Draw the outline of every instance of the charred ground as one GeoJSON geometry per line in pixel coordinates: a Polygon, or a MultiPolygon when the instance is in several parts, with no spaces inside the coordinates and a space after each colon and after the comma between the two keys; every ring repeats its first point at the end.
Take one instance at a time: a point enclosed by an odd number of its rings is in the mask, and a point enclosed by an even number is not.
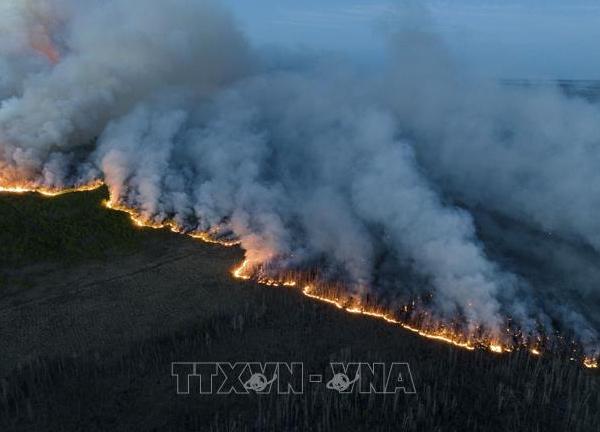
{"type": "Polygon", "coordinates": [[[466,352],[430,341],[369,318],[352,316],[305,298],[292,289],[262,287],[233,280],[228,272],[242,257],[241,250],[205,244],[170,232],[133,228],[126,215],[106,210],[100,205],[107,191],[101,190],[46,199],[36,195],[0,195],[0,430],[9,430],[315,430],[490,430],[565,430],[594,431],[600,429],[600,379],[597,372],[547,356],[538,359],[523,353],[499,356],[483,352],[466,352]],[[308,370],[324,371],[330,361],[408,361],[413,372],[417,394],[392,397],[340,395],[312,386],[301,396],[177,396],[170,368],[172,361],[304,361],[308,370]]]}

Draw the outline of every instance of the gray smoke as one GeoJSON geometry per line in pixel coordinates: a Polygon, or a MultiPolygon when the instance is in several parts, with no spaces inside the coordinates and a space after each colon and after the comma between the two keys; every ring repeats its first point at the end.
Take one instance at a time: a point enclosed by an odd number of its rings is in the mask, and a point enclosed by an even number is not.
{"type": "Polygon", "coordinates": [[[49,187],[64,187],[102,177],[115,200],[138,210],[145,219],[157,222],[172,219],[185,228],[238,238],[251,264],[293,269],[319,265],[361,297],[372,293],[401,300],[432,293],[435,313],[444,319],[461,315],[472,331],[480,326],[500,337],[506,316],[511,316],[524,330],[534,332],[540,322],[550,331],[557,319],[562,330],[575,332],[593,349],[597,341],[596,325],[573,299],[583,295],[598,299],[598,285],[583,277],[574,288],[541,284],[542,278],[511,254],[538,249],[494,227],[498,217],[508,218],[516,229],[531,229],[535,238],[552,231],[560,243],[600,248],[600,226],[594,212],[599,206],[600,180],[595,170],[600,158],[600,110],[595,104],[554,89],[522,88],[469,80],[453,65],[440,40],[411,24],[393,31],[388,68],[369,75],[355,71],[347,63],[267,58],[248,45],[228,13],[211,1],[167,0],[37,1],[5,3],[0,10],[0,32],[11,36],[0,40],[0,180],[5,183],[19,181],[49,187]],[[61,58],[55,65],[47,49],[32,47],[30,29],[40,25],[61,58]]]}
{"type": "MultiPolygon", "coordinates": [[[[28,1],[12,0],[5,4],[0,29],[11,36],[0,41],[1,51],[13,51],[6,59],[11,66],[15,50],[21,49],[22,59],[10,74],[10,67],[6,86],[12,81],[10,77],[18,73],[22,82],[17,84],[3,101],[0,111],[3,177],[35,180],[46,164],[49,153],[72,151],[96,138],[113,118],[126,114],[140,101],[163,89],[167,93],[178,88],[192,94],[206,94],[243,73],[249,60],[244,39],[236,30],[230,17],[218,7],[207,2],[172,1],[168,2],[124,1],[28,1]],[[29,36],[40,24],[34,20],[54,21],[53,15],[66,15],[61,31],[51,43],[63,52],[61,61],[53,67],[29,36]],[[23,73],[22,64],[43,62],[47,64],[23,73]],[[23,25],[22,35],[12,36],[14,24],[23,25]]],[[[69,180],[56,172],[49,181],[58,183],[69,180]]]]}

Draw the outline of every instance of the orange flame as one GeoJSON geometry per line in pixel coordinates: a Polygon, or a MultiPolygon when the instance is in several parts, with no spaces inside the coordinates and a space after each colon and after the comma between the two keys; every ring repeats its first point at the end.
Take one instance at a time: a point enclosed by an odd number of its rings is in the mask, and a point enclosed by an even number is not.
{"type": "Polygon", "coordinates": [[[95,190],[103,186],[104,183],[100,180],[96,180],[91,182],[69,188],[61,188],[49,187],[32,184],[16,184],[0,185],[0,193],[9,193],[16,194],[35,193],[49,197],[55,197],[69,193],[90,191],[95,190]]]}
{"type": "MultiPolygon", "coordinates": [[[[372,317],[403,328],[426,338],[438,341],[471,351],[481,347],[497,354],[511,352],[516,348],[492,339],[487,340],[483,339],[472,340],[467,336],[455,332],[441,325],[433,328],[421,328],[413,324],[398,320],[391,314],[374,308],[361,305],[348,305],[343,300],[318,293],[316,287],[311,284],[305,284],[301,291],[304,296],[314,300],[332,305],[348,313],[372,317]]],[[[205,242],[218,244],[227,247],[239,245],[237,241],[224,240],[217,238],[215,232],[187,232],[174,221],[154,222],[144,217],[134,209],[119,203],[111,198],[103,203],[107,208],[128,214],[131,220],[136,226],[157,229],[169,229],[173,232],[187,235],[205,242]]],[[[0,193],[38,193],[44,196],[52,197],[68,193],[94,190],[104,185],[103,181],[98,180],[70,188],[50,188],[33,184],[16,184],[0,185],[0,193]]],[[[232,270],[233,277],[244,280],[255,280],[262,285],[296,287],[300,282],[289,278],[280,280],[261,275],[255,276],[252,272],[251,264],[245,259],[241,264],[232,270]]],[[[584,357],[583,364],[586,368],[595,369],[599,367],[598,358],[584,357]]],[[[536,347],[533,347],[528,349],[532,355],[539,356],[543,353],[536,347]]]]}
{"type": "Polygon", "coordinates": [[[187,232],[182,226],[171,220],[156,222],[148,219],[141,215],[135,210],[123,204],[115,202],[111,199],[104,201],[104,206],[112,210],[123,212],[128,214],[132,222],[139,227],[157,229],[168,229],[174,233],[185,234],[195,239],[201,240],[206,243],[216,244],[227,247],[239,245],[239,241],[220,239],[216,237],[217,232],[209,232],[195,231],[187,232]]]}
{"type": "MultiPolygon", "coordinates": [[[[311,299],[334,306],[348,313],[362,315],[376,318],[391,324],[400,326],[405,329],[428,339],[439,341],[453,346],[471,351],[481,348],[496,354],[509,353],[521,347],[508,345],[492,339],[481,339],[473,340],[466,336],[455,332],[441,325],[433,328],[422,328],[413,324],[401,321],[389,313],[360,305],[347,306],[346,302],[335,297],[319,294],[313,284],[306,284],[302,290],[302,294],[311,299]]],[[[253,279],[251,264],[245,259],[241,264],[232,270],[232,275],[236,278],[246,280],[253,279]]],[[[261,276],[255,279],[258,283],[271,286],[296,286],[298,282],[291,280],[276,280],[261,276]]],[[[583,365],[588,368],[598,368],[598,360],[591,357],[583,357],[583,365]]],[[[538,348],[533,347],[528,350],[533,356],[541,356],[541,352],[538,348]]]]}
{"type": "MultiPolygon", "coordinates": [[[[472,351],[476,349],[476,344],[463,336],[455,333],[448,329],[442,328],[434,330],[419,328],[396,319],[390,314],[375,309],[362,306],[347,306],[342,300],[324,295],[316,293],[314,285],[308,284],[303,287],[302,291],[303,295],[314,300],[332,305],[348,313],[368,316],[383,320],[388,323],[401,326],[405,329],[418,334],[429,339],[437,340],[443,342],[465,349],[472,351]]],[[[250,265],[248,261],[244,260],[242,264],[237,267],[232,271],[232,275],[236,278],[246,280],[252,279],[250,265]]],[[[298,282],[291,280],[277,280],[264,277],[258,277],[257,282],[264,285],[273,286],[296,286],[298,282]]],[[[489,341],[486,347],[491,351],[497,353],[508,352],[513,351],[511,347],[506,346],[494,341],[489,341]]]]}

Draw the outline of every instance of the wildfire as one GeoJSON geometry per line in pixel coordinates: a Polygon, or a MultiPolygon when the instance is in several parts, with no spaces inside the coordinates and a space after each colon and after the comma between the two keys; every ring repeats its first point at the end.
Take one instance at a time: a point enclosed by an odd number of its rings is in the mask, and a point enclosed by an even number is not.
{"type": "MultiPolygon", "coordinates": [[[[399,320],[389,313],[370,307],[359,305],[349,305],[342,299],[318,293],[314,284],[306,284],[302,289],[302,294],[310,299],[331,305],[348,313],[367,316],[382,320],[390,324],[397,325],[420,336],[452,345],[456,347],[472,351],[479,349],[485,349],[496,354],[508,353],[513,352],[516,347],[503,344],[495,340],[478,339],[472,340],[466,336],[455,332],[441,325],[433,328],[424,328],[399,320]]],[[[300,284],[293,280],[278,280],[259,275],[258,277],[254,276],[249,262],[245,259],[241,264],[232,270],[232,275],[236,278],[244,280],[254,279],[261,284],[271,286],[295,286],[300,284]]],[[[582,364],[588,368],[598,368],[598,360],[590,357],[585,357],[582,364]]],[[[541,356],[541,351],[534,347],[528,350],[533,356],[541,356]]]]}
{"type": "Polygon", "coordinates": [[[69,193],[90,191],[95,190],[103,186],[104,182],[97,180],[92,182],[69,188],[56,188],[34,185],[0,185],[0,193],[9,193],[16,194],[35,193],[49,197],[55,197],[69,193]]]}
{"type": "MultiPolygon", "coordinates": [[[[498,354],[511,352],[516,348],[492,339],[472,339],[441,325],[426,328],[397,319],[390,313],[360,304],[350,304],[345,300],[320,293],[315,284],[304,284],[301,291],[303,295],[316,301],[329,304],[348,313],[372,317],[403,328],[426,338],[449,344],[466,350],[473,351],[479,348],[498,354]]],[[[144,217],[137,211],[110,198],[103,203],[108,209],[127,213],[134,225],[141,227],[159,229],[168,229],[175,233],[184,234],[207,243],[213,243],[228,247],[238,245],[237,241],[219,239],[216,232],[187,231],[175,222],[171,220],[156,222],[144,217]]],[[[63,189],[46,187],[32,184],[24,185],[11,184],[7,185],[0,185],[0,193],[37,193],[44,196],[53,197],[69,193],[95,190],[103,186],[104,182],[97,180],[89,183],[63,189]]],[[[298,281],[291,278],[275,279],[262,274],[254,274],[250,261],[244,260],[241,264],[232,270],[233,277],[243,280],[253,280],[263,285],[278,287],[295,287],[302,284],[298,281]]],[[[582,364],[587,368],[595,369],[599,367],[598,358],[585,357],[582,364]]],[[[541,351],[537,347],[533,347],[528,349],[533,356],[541,356],[541,351]]],[[[409,310],[407,305],[403,310],[409,310]]]]}
{"type": "Polygon", "coordinates": [[[235,278],[247,280],[251,279],[251,276],[245,274],[245,272],[249,264],[247,260],[244,260],[242,264],[233,271],[232,273],[235,278]]]}
{"type": "Polygon", "coordinates": [[[491,344],[489,348],[490,348],[490,351],[497,353],[501,353],[505,350],[504,349],[501,345],[491,344]]]}
{"type": "MultiPolygon", "coordinates": [[[[415,327],[400,321],[385,313],[373,310],[365,309],[358,307],[346,307],[341,301],[313,293],[314,287],[311,285],[306,285],[302,291],[305,296],[318,301],[331,304],[349,313],[368,316],[383,320],[391,324],[399,325],[405,329],[418,334],[426,338],[440,341],[451,344],[458,347],[469,350],[475,350],[475,347],[468,341],[464,341],[460,336],[448,331],[441,330],[437,332],[429,331],[415,327]]],[[[500,353],[502,348],[500,347],[500,353]]]]}
{"type": "Polygon", "coordinates": [[[239,241],[216,239],[214,235],[208,232],[192,232],[187,234],[194,239],[197,239],[207,243],[217,244],[222,246],[231,247],[239,245],[240,243],[239,241]]]}
{"type": "Polygon", "coordinates": [[[112,210],[122,212],[128,214],[133,224],[139,227],[142,227],[156,229],[170,229],[172,232],[179,233],[181,232],[176,225],[168,222],[161,223],[157,223],[149,220],[143,217],[135,211],[128,207],[113,201],[110,199],[103,202],[104,206],[112,210]]]}
{"type": "Polygon", "coordinates": [[[186,231],[182,226],[171,220],[157,222],[147,219],[132,208],[122,204],[115,202],[110,198],[103,203],[105,207],[115,211],[119,211],[128,214],[133,224],[139,227],[157,229],[168,229],[175,233],[184,234],[207,243],[218,244],[222,246],[229,247],[235,246],[240,243],[237,241],[219,239],[216,232],[186,231]]]}
{"type": "MultiPolygon", "coordinates": [[[[426,338],[439,341],[472,351],[476,349],[476,345],[461,335],[455,333],[450,330],[442,328],[435,330],[430,330],[416,327],[395,318],[390,314],[371,308],[358,305],[347,306],[343,300],[315,293],[317,292],[313,284],[308,284],[303,287],[302,291],[303,295],[314,300],[332,305],[349,313],[368,316],[383,320],[388,323],[401,326],[405,329],[418,334],[426,338]]],[[[246,280],[252,279],[250,263],[246,260],[232,271],[232,275],[236,278],[246,280]]],[[[295,286],[299,284],[295,281],[289,280],[280,281],[263,277],[258,277],[257,282],[265,285],[274,286],[295,286]]],[[[487,347],[491,352],[499,353],[512,351],[512,349],[495,342],[490,342],[487,347]]]]}

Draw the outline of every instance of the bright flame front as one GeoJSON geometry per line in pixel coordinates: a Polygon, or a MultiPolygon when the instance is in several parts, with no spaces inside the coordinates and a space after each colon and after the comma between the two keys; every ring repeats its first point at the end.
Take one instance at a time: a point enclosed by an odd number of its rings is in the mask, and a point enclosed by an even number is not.
{"type": "MultiPolygon", "coordinates": [[[[399,321],[392,314],[375,308],[357,304],[348,305],[344,300],[320,293],[315,284],[305,284],[301,291],[304,296],[320,302],[329,304],[348,313],[376,318],[391,324],[397,325],[407,330],[429,339],[438,341],[471,351],[480,348],[485,349],[498,354],[510,352],[520,347],[507,345],[492,339],[480,339],[474,340],[467,336],[455,332],[441,324],[434,325],[430,328],[423,328],[411,323],[399,321]]],[[[197,231],[187,232],[180,226],[173,221],[155,222],[144,217],[135,209],[119,203],[110,198],[103,203],[108,209],[127,213],[132,221],[136,226],[156,229],[168,229],[175,233],[184,233],[195,239],[228,247],[239,245],[238,241],[223,240],[216,238],[214,233],[197,231]]],[[[30,184],[8,184],[0,185],[0,193],[37,193],[44,196],[53,197],[69,193],[96,190],[105,184],[101,180],[91,182],[70,188],[52,188],[30,184]]],[[[294,287],[302,285],[297,281],[290,278],[279,280],[262,275],[254,276],[251,263],[245,260],[231,272],[234,278],[245,280],[254,280],[258,283],[269,286],[279,286],[294,287]]],[[[590,357],[585,357],[582,364],[587,368],[594,369],[598,368],[598,359],[590,357]]],[[[543,353],[536,347],[530,347],[529,351],[532,355],[539,356],[543,353]]]]}

